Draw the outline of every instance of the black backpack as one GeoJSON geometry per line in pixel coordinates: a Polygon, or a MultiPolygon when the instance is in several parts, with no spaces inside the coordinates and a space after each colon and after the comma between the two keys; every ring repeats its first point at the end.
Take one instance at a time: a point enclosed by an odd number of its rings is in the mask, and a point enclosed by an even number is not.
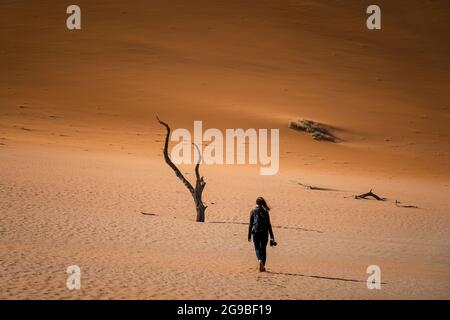
{"type": "Polygon", "coordinates": [[[267,232],[269,228],[268,214],[267,211],[260,207],[259,207],[254,210],[253,219],[253,233],[260,232],[267,232]]]}

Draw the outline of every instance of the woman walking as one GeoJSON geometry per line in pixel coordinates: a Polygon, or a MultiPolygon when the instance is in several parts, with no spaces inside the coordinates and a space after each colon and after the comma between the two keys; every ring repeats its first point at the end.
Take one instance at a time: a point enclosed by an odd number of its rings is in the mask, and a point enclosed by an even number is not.
{"type": "Polygon", "coordinates": [[[265,271],[266,256],[266,250],[269,234],[271,239],[274,243],[274,237],[271,224],[270,219],[269,213],[270,209],[266,202],[264,198],[258,197],[256,200],[256,207],[251,211],[250,215],[250,219],[248,231],[248,241],[250,242],[253,235],[253,239],[255,250],[256,256],[258,260],[259,266],[259,271],[261,272],[265,271]]]}

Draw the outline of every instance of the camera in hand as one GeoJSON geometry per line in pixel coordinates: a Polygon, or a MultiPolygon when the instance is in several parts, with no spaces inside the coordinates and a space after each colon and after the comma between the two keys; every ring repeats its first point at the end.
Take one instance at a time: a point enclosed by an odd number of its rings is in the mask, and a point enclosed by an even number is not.
{"type": "Polygon", "coordinates": [[[277,246],[277,242],[275,240],[271,239],[270,242],[270,246],[277,246]]]}

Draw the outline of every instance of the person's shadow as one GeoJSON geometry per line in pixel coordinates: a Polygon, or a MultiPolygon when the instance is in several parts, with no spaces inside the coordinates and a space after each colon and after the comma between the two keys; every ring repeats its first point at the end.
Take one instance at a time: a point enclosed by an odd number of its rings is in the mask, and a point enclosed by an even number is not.
{"type": "MultiPolygon", "coordinates": [[[[297,273],[291,273],[277,272],[266,270],[266,273],[270,274],[281,275],[290,276],[305,277],[319,279],[331,280],[338,281],[353,282],[366,283],[366,280],[362,280],[345,278],[336,277],[324,276],[312,275],[308,275],[297,273]]],[[[385,284],[387,283],[381,282],[381,284],[385,284]]]]}

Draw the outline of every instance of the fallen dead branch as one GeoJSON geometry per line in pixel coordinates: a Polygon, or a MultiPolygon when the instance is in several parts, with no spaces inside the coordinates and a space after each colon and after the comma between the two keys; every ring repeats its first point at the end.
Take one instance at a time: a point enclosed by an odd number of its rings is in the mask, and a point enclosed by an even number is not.
{"type": "Polygon", "coordinates": [[[372,188],[369,192],[354,196],[355,199],[368,199],[366,198],[371,197],[379,201],[384,201],[387,199],[383,197],[381,197],[372,192],[372,188]]]}
{"type": "Polygon", "coordinates": [[[157,216],[157,214],[151,213],[141,212],[141,214],[151,216],[157,216]]]}
{"type": "Polygon", "coordinates": [[[414,205],[405,205],[401,204],[401,202],[397,200],[395,200],[395,204],[397,207],[408,208],[418,208],[418,206],[414,205]]]}
{"type": "MultiPolygon", "coordinates": [[[[345,198],[349,198],[351,197],[355,199],[366,199],[369,197],[371,197],[377,200],[381,201],[385,201],[387,199],[383,197],[381,197],[372,192],[372,188],[369,192],[358,195],[343,197],[345,198]]],[[[396,207],[407,208],[419,208],[418,206],[414,205],[405,205],[400,202],[401,201],[395,200],[395,205],[396,207]]]]}

